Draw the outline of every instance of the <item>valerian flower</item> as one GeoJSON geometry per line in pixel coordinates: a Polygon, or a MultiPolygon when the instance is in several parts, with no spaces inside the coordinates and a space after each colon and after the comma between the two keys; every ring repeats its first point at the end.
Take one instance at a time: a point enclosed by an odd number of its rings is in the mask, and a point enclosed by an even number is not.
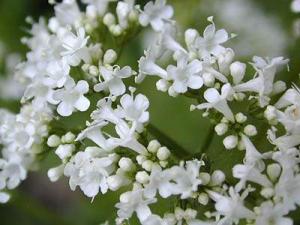
{"type": "Polygon", "coordinates": [[[152,28],[156,31],[162,31],[164,27],[165,22],[169,20],[170,20],[173,15],[173,9],[170,5],[166,5],[166,0],[156,0],[154,4],[152,1],[151,1],[146,4],[144,8],[144,10],[141,14],[139,18],[139,21],[142,26],[146,26],[151,23],[152,28]]]}
{"type": "Polygon", "coordinates": [[[76,110],[82,111],[86,111],[89,107],[90,105],[90,101],[83,95],[89,92],[89,86],[87,82],[82,80],[80,81],[76,84],[74,80],[73,79],[69,79],[64,86],[64,88],[59,90],[55,91],[54,97],[59,103],[57,108],[57,112],[62,116],[69,116],[76,110]]]}

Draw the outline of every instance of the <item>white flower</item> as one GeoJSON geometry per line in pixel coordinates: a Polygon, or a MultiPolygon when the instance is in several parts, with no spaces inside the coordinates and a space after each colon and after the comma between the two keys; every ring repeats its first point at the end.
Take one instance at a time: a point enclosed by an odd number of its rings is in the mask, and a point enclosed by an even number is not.
{"type": "Polygon", "coordinates": [[[256,219],[255,222],[256,225],[293,225],[293,221],[289,218],[283,216],[287,214],[288,213],[286,213],[282,204],[278,204],[274,205],[271,201],[266,201],[268,202],[263,202],[259,208],[259,214],[256,219]]]}
{"type": "Polygon", "coordinates": [[[132,216],[133,213],[136,212],[139,219],[142,224],[152,213],[148,205],[156,202],[156,198],[150,199],[145,198],[143,191],[143,189],[138,189],[133,191],[123,193],[120,197],[120,203],[117,203],[116,206],[119,209],[117,213],[119,218],[123,220],[128,219],[132,216]]]}
{"type": "Polygon", "coordinates": [[[87,82],[82,80],[75,84],[75,82],[73,79],[69,79],[66,83],[63,89],[58,89],[60,90],[55,91],[54,97],[59,103],[59,104],[57,108],[57,112],[62,116],[70,116],[76,109],[80,111],[85,111],[89,108],[90,104],[90,102],[85,96],[84,98],[84,94],[88,93],[89,89],[89,86],[87,82]]]}
{"type": "Polygon", "coordinates": [[[109,90],[110,94],[114,96],[119,96],[125,93],[126,88],[122,80],[122,79],[127,78],[134,74],[132,70],[129,66],[125,66],[124,68],[115,67],[114,69],[109,69],[105,67],[101,66],[100,69],[100,73],[104,80],[94,86],[94,90],[98,92],[102,91],[109,90]]]}
{"type": "Polygon", "coordinates": [[[208,192],[210,197],[216,202],[215,207],[218,213],[221,215],[225,216],[222,220],[228,222],[223,224],[232,224],[232,222],[241,219],[253,219],[255,218],[255,214],[244,205],[244,198],[247,196],[241,196],[237,193],[236,193],[232,187],[230,187],[229,192],[229,196],[224,196],[216,192],[210,191],[208,192]]]}
{"type": "Polygon", "coordinates": [[[143,130],[143,124],[147,123],[149,120],[149,113],[147,110],[149,106],[149,101],[145,95],[139,94],[134,98],[134,97],[128,94],[121,96],[120,102],[121,106],[118,106],[117,113],[119,114],[120,118],[124,118],[129,121],[135,122],[137,127],[137,131],[140,132],[143,130]]]}
{"type": "Polygon", "coordinates": [[[223,52],[225,51],[225,49],[221,44],[225,43],[229,38],[228,39],[228,34],[224,29],[218,30],[216,32],[216,28],[211,18],[207,19],[213,24],[208,25],[205,30],[203,34],[203,37],[197,37],[196,42],[196,46],[198,50],[198,54],[202,57],[206,57],[212,55],[210,54],[217,56],[223,52]]]}
{"type": "Polygon", "coordinates": [[[156,59],[160,57],[162,53],[161,54],[161,50],[160,46],[156,45],[153,45],[145,51],[145,56],[141,57],[138,62],[139,64],[139,73],[135,80],[137,84],[138,83],[141,83],[144,79],[146,75],[158,76],[162,78],[163,79],[167,80],[167,71],[162,68],[158,65],[155,63],[156,59]]]}
{"type": "Polygon", "coordinates": [[[92,8],[96,9],[97,13],[101,16],[103,16],[107,10],[109,3],[112,2],[117,1],[115,0],[82,0],[83,3],[88,4],[88,8],[89,8],[93,7],[92,8]]]}
{"type": "Polygon", "coordinates": [[[204,103],[197,106],[195,107],[198,109],[208,109],[213,108],[215,109],[224,115],[228,120],[233,121],[234,121],[234,116],[232,112],[227,103],[227,99],[231,96],[232,92],[232,88],[230,84],[226,84],[224,85],[223,85],[221,90],[221,94],[214,88],[210,88],[205,91],[204,96],[204,97],[208,103],[204,103]]]}
{"type": "Polygon", "coordinates": [[[66,82],[69,76],[70,68],[70,66],[66,64],[67,63],[63,60],[61,61],[52,61],[47,65],[46,70],[46,76],[43,83],[47,86],[57,88],[55,87],[61,88],[66,82]]]}
{"type": "Polygon", "coordinates": [[[173,14],[173,9],[170,5],[166,5],[166,0],[156,0],[154,3],[151,1],[146,4],[144,8],[144,11],[140,14],[139,21],[142,26],[148,26],[148,24],[151,24],[152,28],[156,31],[162,31],[164,27],[164,23],[172,18],[173,14]]]}
{"type": "Polygon", "coordinates": [[[174,194],[179,194],[181,195],[181,199],[185,199],[191,197],[193,193],[197,191],[200,184],[202,184],[202,181],[199,176],[200,168],[202,164],[202,162],[200,161],[195,160],[191,161],[187,161],[186,164],[185,168],[180,166],[174,166],[170,169],[169,173],[171,173],[172,179],[175,183],[174,187],[173,185],[173,190],[174,194]]]}
{"type": "Polygon", "coordinates": [[[135,0],[126,0],[124,1],[119,1],[116,8],[116,12],[120,26],[123,28],[127,28],[128,26],[128,18],[130,14],[134,9],[134,6],[135,0]]]}
{"type": "Polygon", "coordinates": [[[235,186],[236,191],[239,191],[244,188],[247,181],[250,181],[259,184],[264,187],[272,187],[272,184],[266,175],[262,174],[260,170],[254,166],[252,165],[246,165],[238,164],[234,166],[232,170],[233,172],[233,176],[236,178],[240,179],[240,182],[235,186]]]}
{"type": "Polygon", "coordinates": [[[168,170],[162,171],[161,167],[155,165],[152,169],[149,179],[149,184],[145,185],[144,195],[149,198],[153,198],[156,196],[157,190],[161,197],[166,198],[172,195],[173,194],[177,194],[175,190],[174,184],[171,182],[172,176],[171,177],[172,174],[170,170],[168,170]]]}
{"type": "Polygon", "coordinates": [[[112,154],[107,156],[100,148],[94,147],[89,147],[83,152],[78,152],[66,165],[64,171],[65,176],[70,177],[69,183],[71,190],[75,190],[78,185],[87,197],[95,197],[98,193],[100,189],[102,193],[106,193],[108,189],[106,178],[113,172],[114,168],[114,164],[117,159],[116,155],[112,154]]]}
{"type": "Polygon", "coordinates": [[[200,73],[202,70],[202,63],[198,60],[194,60],[190,62],[188,62],[188,56],[184,54],[181,54],[178,58],[177,62],[177,66],[171,65],[170,64],[167,68],[168,78],[174,81],[170,88],[172,88],[175,92],[179,93],[183,93],[187,92],[188,88],[195,89],[199,89],[203,86],[203,81],[200,75],[200,73]]]}
{"type": "Polygon", "coordinates": [[[253,66],[256,71],[257,71],[258,76],[245,83],[240,84],[234,87],[234,90],[240,92],[255,92],[259,94],[259,102],[261,107],[263,107],[267,105],[270,99],[269,97],[273,91],[274,83],[275,76],[279,66],[287,64],[289,60],[283,59],[283,57],[279,57],[271,59],[266,59],[266,60],[260,57],[254,57],[253,60],[254,61],[253,66]]]}
{"type": "Polygon", "coordinates": [[[56,19],[60,22],[61,25],[69,25],[73,24],[81,18],[81,14],[78,6],[76,0],[63,0],[61,3],[57,4],[54,6],[55,14],[56,19]]]}
{"type": "Polygon", "coordinates": [[[84,28],[80,27],[75,35],[73,32],[66,30],[67,29],[61,31],[58,35],[61,40],[62,44],[62,47],[65,49],[60,53],[70,66],[78,66],[82,59],[85,63],[89,63],[91,61],[91,57],[88,51],[87,44],[89,37],[86,37],[84,28]]]}
{"type": "Polygon", "coordinates": [[[293,0],[292,5],[291,3],[291,8],[293,12],[298,13],[300,12],[300,1],[298,0],[293,0]]]}

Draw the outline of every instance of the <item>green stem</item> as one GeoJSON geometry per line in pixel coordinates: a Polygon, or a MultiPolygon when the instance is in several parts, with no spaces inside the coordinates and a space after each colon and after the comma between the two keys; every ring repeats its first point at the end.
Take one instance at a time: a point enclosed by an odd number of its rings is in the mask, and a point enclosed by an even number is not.
{"type": "Polygon", "coordinates": [[[202,157],[202,155],[206,153],[208,150],[213,140],[214,136],[214,126],[211,126],[209,129],[208,135],[205,138],[203,145],[201,147],[200,151],[193,156],[194,158],[198,158],[202,157]]]}
{"type": "Polygon", "coordinates": [[[174,153],[179,159],[183,159],[190,155],[189,151],[186,150],[181,146],[174,140],[168,136],[152,124],[148,124],[147,129],[151,135],[158,139],[161,144],[164,145],[170,149],[170,151],[174,153]]]}

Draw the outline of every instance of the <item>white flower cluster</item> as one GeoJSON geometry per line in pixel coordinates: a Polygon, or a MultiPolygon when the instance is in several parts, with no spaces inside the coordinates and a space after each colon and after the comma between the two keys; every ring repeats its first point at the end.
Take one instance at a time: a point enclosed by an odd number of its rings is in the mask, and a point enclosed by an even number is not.
{"type": "Polygon", "coordinates": [[[287,90],[285,82],[276,80],[278,69],[289,62],[282,57],[270,59],[254,56],[249,69],[245,63],[236,61],[234,51],[222,45],[232,37],[223,29],[217,30],[212,17],[208,18],[209,24],[201,35],[196,29],[188,29],[184,36],[184,45],[180,40],[178,30],[172,18],[174,9],[163,0],[150,1],[143,7],[136,5],[133,0],[116,1],[110,0],[81,0],[86,6],[82,12],[75,0],[65,0],[54,5],[55,15],[47,22],[41,18],[38,24],[32,22],[31,37],[22,39],[30,49],[26,61],[18,65],[17,76],[27,83],[21,111],[17,116],[1,110],[0,137],[3,158],[0,162],[0,201],[7,202],[8,195],[5,191],[16,187],[26,176],[26,171],[34,168],[33,164],[38,162],[36,154],[43,154],[42,147],[50,146],[61,160],[61,164],[49,170],[48,175],[51,181],[56,181],[63,175],[69,178],[70,189],[75,190],[78,186],[86,196],[94,198],[100,193],[104,194],[109,191],[125,190],[116,206],[118,210],[116,224],[123,224],[135,214],[142,225],[230,225],[234,224],[281,225],[291,225],[293,221],[288,214],[300,205],[299,147],[300,143],[300,91],[296,86],[287,90]],[[136,84],[141,82],[148,76],[158,76],[156,88],[174,97],[181,95],[197,100],[197,105],[191,105],[191,110],[203,110],[203,116],[213,121],[216,134],[220,136],[227,135],[223,140],[225,149],[244,151],[244,160],[233,166],[232,175],[234,179],[228,180],[222,170],[211,171],[206,155],[187,155],[185,159],[176,155],[176,146],[165,144],[162,137],[151,138],[149,126],[150,118],[148,97],[136,93],[136,89],[128,85],[125,79],[135,78],[136,84]],[[121,66],[117,64],[123,45],[138,33],[141,27],[151,26],[158,38],[145,52],[138,62],[138,74],[129,66],[121,66]],[[175,206],[163,215],[154,214],[150,206],[162,199],[176,199],[175,206]],[[269,141],[268,151],[259,151],[255,146],[252,137],[258,134],[269,141]],[[71,117],[77,111],[81,120],[72,129],[64,125],[65,117],[71,117]],[[172,56],[167,66],[160,61],[167,55],[172,56]],[[264,123],[268,130],[258,129],[258,123],[264,123]],[[83,112],[90,109],[92,113],[87,119],[83,112]],[[109,11],[109,4],[116,6],[113,12],[109,11]],[[86,122],[86,128],[76,126],[86,122]],[[105,36],[112,38],[112,43],[106,40],[105,36]],[[254,76],[249,79],[247,75],[252,72],[254,76]],[[96,106],[91,103],[96,98],[96,106]]]}

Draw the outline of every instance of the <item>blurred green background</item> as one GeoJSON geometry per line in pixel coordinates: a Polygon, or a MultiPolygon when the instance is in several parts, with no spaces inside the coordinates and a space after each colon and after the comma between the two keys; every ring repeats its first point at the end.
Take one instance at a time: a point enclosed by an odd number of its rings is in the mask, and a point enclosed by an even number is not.
{"type": "MultiPolygon", "coordinates": [[[[300,67],[300,42],[295,36],[293,30],[293,23],[299,17],[290,11],[290,2],[286,0],[234,0],[168,0],[174,6],[177,20],[182,29],[193,27],[201,30],[207,25],[206,16],[214,15],[217,27],[223,26],[230,32],[237,33],[238,37],[230,41],[230,46],[239,48],[237,59],[247,62],[251,60],[253,54],[264,56],[270,56],[281,55],[291,59],[289,73],[285,70],[281,72],[279,77],[288,83],[298,82],[300,67]],[[241,2],[245,7],[233,7],[232,3],[241,2]],[[240,42],[244,40],[250,40],[247,42],[240,42]]],[[[92,203],[80,192],[74,192],[70,191],[67,180],[63,180],[54,184],[49,181],[45,172],[51,167],[55,166],[58,162],[54,156],[50,156],[41,165],[41,171],[30,173],[28,178],[17,190],[12,192],[12,201],[5,205],[0,205],[0,225],[99,225],[107,219],[112,222],[116,211],[113,207],[119,197],[115,194],[108,194],[104,196],[98,196],[92,203]]],[[[151,105],[150,110],[152,123],[162,131],[168,134],[181,146],[190,152],[198,152],[203,145],[211,129],[209,121],[202,119],[199,111],[189,113],[189,106],[193,101],[184,97],[172,98],[155,90],[155,79],[148,78],[140,87],[139,91],[147,95],[150,99],[151,105]]],[[[36,19],[42,15],[48,17],[53,11],[47,0],[0,0],[0,40],[6,48],[6,53],[17,52],[24,56],[26,49],[20,42],[20,38],[27,35],[28,26],[25,22],[25,17],[29,15],[36,19]]],[[[214,136],[207,152],[212,162],[213,169],[222,169],[230,173],[232,166],[236,160],[241,160],[242,154],[238,151],[227,151],[225,155],[224,149],[221,144],[222,139],[214,136]]],[[[141,34],[139,41],[130,44],[122,57],[121,64],[129,64],[136,69],[136,62],[142,52],[143,43],[141,34]]],[[[4,99],[0,95],[0,106],[18,112],[18,101],[4,99]]],[[[257,138],[255,143],[260,147],[264,147],[265,141],[257,138]]],[[[165,206],[167,209],[170,202],[165,202],[165,206]]],[[[299,213],[295,213],[296,217],[300,217],[299,213]]],[[[140,1],[141,5],[147,1],[140,1]]],[[[3,70],[1,66],[1,74],[4,74],[3,70]]],[[[133,220],[130,224],[136,224],[133,220]]]]}

